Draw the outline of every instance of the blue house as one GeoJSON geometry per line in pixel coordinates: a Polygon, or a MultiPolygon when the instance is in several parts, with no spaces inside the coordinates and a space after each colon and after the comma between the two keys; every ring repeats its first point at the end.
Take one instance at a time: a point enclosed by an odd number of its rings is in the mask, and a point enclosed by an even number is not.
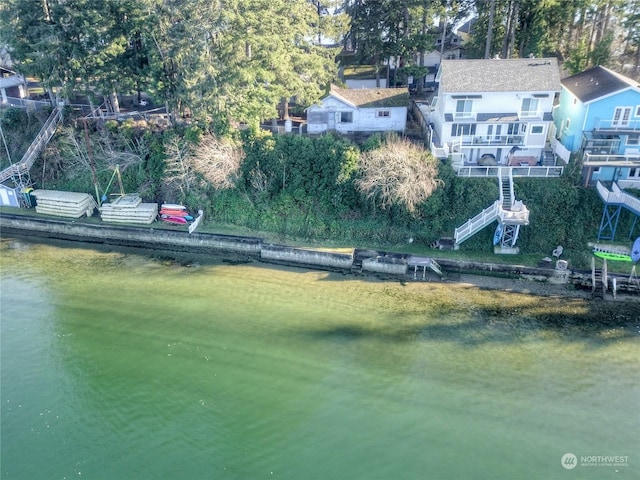
{"type": "Polygon", "coordinates": [[[583,176],[585,185],[591,185],[599,181],[616,181],[623,188],[640,188],[640,83],[601,66],[596,67],[566,78],[561,81],[561,92],[553,113],[556,137],[563,146],[583,160],[583,176]]]}

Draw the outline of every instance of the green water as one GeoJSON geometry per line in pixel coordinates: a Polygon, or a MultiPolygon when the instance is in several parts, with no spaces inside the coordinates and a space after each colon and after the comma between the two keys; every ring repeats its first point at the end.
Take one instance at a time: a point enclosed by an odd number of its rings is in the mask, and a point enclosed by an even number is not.
{"type": "Polygon", "coordinates": [[[638,478],[640,471],[640,351],[634,310],[615,309],[591,311],[588,303],[477,290],[469,285],[422,283],[388,283],[323,272],[270,268],[261,264],[233,265],[221,261],[177,262],[137,254],[45,245],[7,238],[0,243],[1,385],[1,479],[473,479],[638,478]],[[560,457],[569,452],[578,455],[628,455],[628,465],[561,467],[560,457]]]}

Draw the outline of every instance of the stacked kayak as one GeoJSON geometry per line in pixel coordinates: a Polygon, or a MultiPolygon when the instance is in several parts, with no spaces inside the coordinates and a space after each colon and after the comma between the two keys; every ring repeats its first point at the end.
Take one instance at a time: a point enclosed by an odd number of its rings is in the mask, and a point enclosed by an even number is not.
{"type": "Polygon", "coordinates": [[[160,218],[163,222],[172,224],[185,225],[194,220],[193,216],[189,214],[185,206],[176,204],[162,204],[160,210],[160,218]]]}

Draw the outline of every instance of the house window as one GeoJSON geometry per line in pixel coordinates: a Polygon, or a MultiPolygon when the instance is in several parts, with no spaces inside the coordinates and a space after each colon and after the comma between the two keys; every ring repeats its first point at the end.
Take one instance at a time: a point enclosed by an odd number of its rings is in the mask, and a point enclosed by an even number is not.
{"type": "Polygon", "coordinates": [[[380,110],[376,112],[376,116],[379,117],[390,117],[390,111],[388,110],[380,110]]]}
{"type": "Polygon", "coordinates": [[[509,135],[513,135],[519,133],[521,127],[519,123],[511,123],[509,124],[508,125],[508,129],[507,134],[509,135]]]}
{"type": "Polygon", "coordinates": [[[542,125],[533,125],[531,128],[531,134],[542,134],[544,130],[544,126],[542,125]]]}
{"type": "Polygon", "coordinates": [[[638,117],[640,117],[640,105],[636,106],[635,116],[638,117]]]}
{"type": "Polygon", "coordinates": [[[601,167],[595,167],[592,172],[594,174],[600,174],[601,172],[601,167]]]}
{"type": "Polygon", "coordinates": [[[613,118],[612,123],[612,127],[624,127],[629,125],[629,119],[631,115],[631,107],[616,107],[613,118]]]}
{"type": "Polygon", "coordinates": [[[311,124],[326,124],[327,122],[327,116],[328,118],[327,112],[321,111],[310,111],[312,110],[308,111],[308,123],[311,124]]]}
{"type": "Polygon", "coordinates": [[[628,145],[639,145],[640,143],[640,135],[629,135],[626,143],[628,145]]]}
{"type": "Polygon", "coordinates": [[[640,168],[630,168],[628,178],[640,178],[640,168]]]}
{"type": "Polygon", "coordinates": [[[522,101],[521,112],[522,117],[537,116],[538,106],[538,100],[534,98],[524,98],[522,101]]]}
{"type": "Polygon", "coordinates": [[[571,119],[569,118],[567,118],[564,123],[565,123],[563,129],[564,130],[569,130],[571,122],[571,119]]]}
{"type": "Polygon", "coordinates": [[[456,107],[456,118],[467,118],[471,116],[473,101],[474,100],[464,99],[462,100],[457,100],[456,107]]]}
{"type": "Polygon", "coordinates": [[[452,126],[451,135],[454,137],[462,136],[475,135],[476,131],[476,124],[457,124],[453,123],[452,126]]]}
{"type": "Polygon", "coordinates": [[[348,112],[342,111],[344,112],[340,112],[340,123],[352,123],[353,121],[353,112],[348,111],[348,112]]]}

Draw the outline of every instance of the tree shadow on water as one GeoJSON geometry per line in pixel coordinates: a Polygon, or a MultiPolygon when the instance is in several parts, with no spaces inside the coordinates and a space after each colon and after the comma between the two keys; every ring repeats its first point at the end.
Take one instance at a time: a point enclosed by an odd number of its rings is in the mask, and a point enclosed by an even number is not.
{"type": "Polygon", "coordinates": [[[501,344],[538,342],[553,339],[565,342],[578,342],[590,348],[599,348],[619,342],[640,339],[639,303],[594,302],[581,300],[567,300],[561,308],[554,310],[553,304],[541,306],[539,301],[529,304],[505,305],[495,304],[475,306],[470,309],[454,308],[450,305],[430,308],[423,323],[413,321],[416,312],[391,315],[383,325],[342,324],[306,332],[315,339],[345,342],[354,342],[365,339],[375,339],[387,342],[449,342],[471,347],[487,344],[501,344]]]}

